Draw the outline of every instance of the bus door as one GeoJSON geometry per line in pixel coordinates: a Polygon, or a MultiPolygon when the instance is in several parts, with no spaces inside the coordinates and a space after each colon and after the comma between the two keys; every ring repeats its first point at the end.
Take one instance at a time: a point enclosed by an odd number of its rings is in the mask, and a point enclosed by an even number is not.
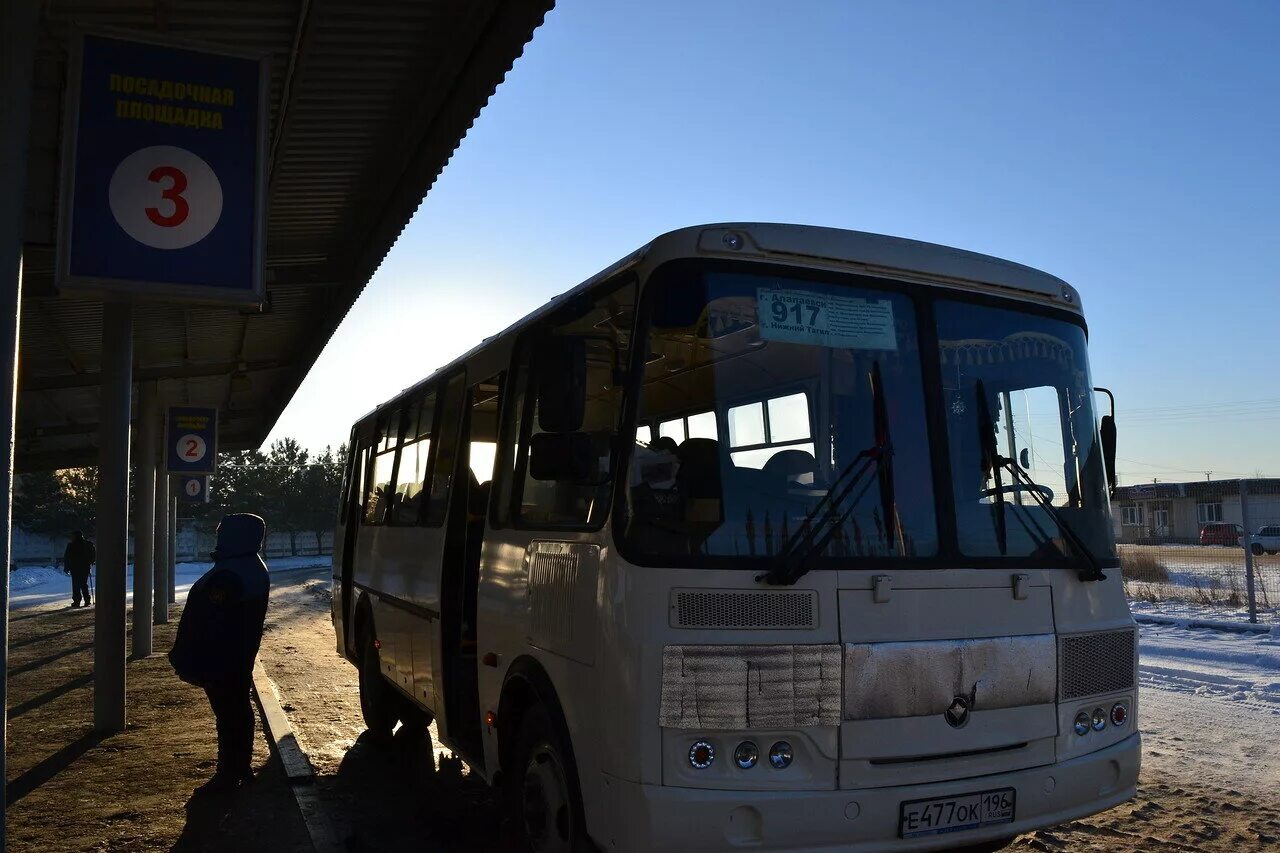
{"type": "Polygon", "coordinates": [[[441,584],[441,640],[448,737],[469,760],[482,760],[481,721],[478,701],[476,611],[481,555],[493,475],[501,407],[502,375],[469,386],[463,428],[466,439],[458,451],[458,473],[455,480],[445,540],[441,584]]]}
{"type": "Polygon", "coordinates": [[[352,430],[344,479],[345,487],[340,501],[338,522],[334,545],[339,557],[339,575],[336,579],[339,584],[340,598],[335,603],[337,607],[336,615],[341,621],[338,626],[340,639],[339,652],[346,655],[351,648],[350,631],[356,539],[363,510],[363,492],[365,481],[365,463],[369,448],[369,439],[359,440],[358,427],[352,430]]]}

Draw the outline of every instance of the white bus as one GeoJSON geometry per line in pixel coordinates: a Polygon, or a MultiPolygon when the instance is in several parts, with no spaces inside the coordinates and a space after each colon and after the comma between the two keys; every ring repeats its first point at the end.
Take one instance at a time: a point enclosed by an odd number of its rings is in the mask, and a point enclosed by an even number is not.
{"type": "MultiPolygon", "coordinates": [[[[858,850],[997,849],[1017,834],[1105,810],[1134,796],[1139,768],[1135,629],[1122,590],[1109,511],[1116,434],[1111,414],[1098,419],[1079,295],[1070,285],[1035,269],[956,249],[858,232],[771,224],[718,224],[672,231],[571,290],[358,421],[336,535],[334,615],[338,650],[359,668],[363,715],[373,738],[387,738],[398,721],[418,733],[434,718],[441,741],[508,796],[514,820],[534,850],[858,850]]],[[[411,348],[378,354],[382,358],[413,357],[411,348]]]]}

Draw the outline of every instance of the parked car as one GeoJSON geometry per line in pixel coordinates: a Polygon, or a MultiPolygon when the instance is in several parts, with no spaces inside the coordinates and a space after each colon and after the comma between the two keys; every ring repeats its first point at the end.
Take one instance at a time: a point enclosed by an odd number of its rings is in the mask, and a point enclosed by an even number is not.
{"type": "Polygon", "coordinates": [[[1262,527],[1251,538],[1251,550],[1256,557],[1264,553],[1272,555],[1280,553],[1280,525],[1268,525],[1262,527]]]}
{"type": "Polygon", "coordinates": [[[1207,523],[1200,531],[1200,545],[1240,546],[1243,535],[1243,530],[1240,524],[1221,522],[1207,523]]]}

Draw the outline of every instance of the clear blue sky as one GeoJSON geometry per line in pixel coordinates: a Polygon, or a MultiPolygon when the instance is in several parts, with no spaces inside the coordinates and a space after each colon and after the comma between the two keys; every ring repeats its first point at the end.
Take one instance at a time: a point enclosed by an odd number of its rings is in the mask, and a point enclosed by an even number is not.
{"type": "Polygon", "coordinates": [[[353,419],[479,341],[665,230],[706,221],[763,220],[827,225],[916,238],[993,254],[1050,271],[1079,287],[1091,327],[1094,376],[1119,395],[1122,482],[1264,473],[1280,477],[1280,372],[1280,63],[1276,51],[1280,5],[1274,2],[964,2],[566,2],[551,14],[484,112],[281,419],[272,436],[293,435],[312,448],[343,441],[353,419]]]}

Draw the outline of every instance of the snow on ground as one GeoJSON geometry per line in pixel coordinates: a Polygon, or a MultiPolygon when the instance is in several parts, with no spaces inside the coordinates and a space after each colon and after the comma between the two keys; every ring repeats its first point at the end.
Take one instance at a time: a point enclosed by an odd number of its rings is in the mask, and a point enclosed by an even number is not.
{"type": "MultiPolygon", "coordinates": [[[[23,566],[10,573],[10,610],[17,610],[57,604],[69,604],[71,600],[70,578],[59,568],[48,566],[23,566]]],[[[331,566],[331,555],[307,556],[269,558],[265,561],[272,572],[322,568],[331,566]]],[[[183,602],[191,585],[212,566],[212,562],[179,562],[176,567],[176,592],[178,602],[183,602]]],[[[129,563],[126,570],[126,598],[132,600],[133,576],[133,565],[129,563]]]]}
{"type": "Polygon", "coordinates": [[[1272,715],[1280,716],[1280,627],[1269,633],[1244,633],[1170,625],[1142,624],[1140,630],[1139,682],[1143,686],[1168,691],[1216,698],[1251,706],[1272,715]]]}

